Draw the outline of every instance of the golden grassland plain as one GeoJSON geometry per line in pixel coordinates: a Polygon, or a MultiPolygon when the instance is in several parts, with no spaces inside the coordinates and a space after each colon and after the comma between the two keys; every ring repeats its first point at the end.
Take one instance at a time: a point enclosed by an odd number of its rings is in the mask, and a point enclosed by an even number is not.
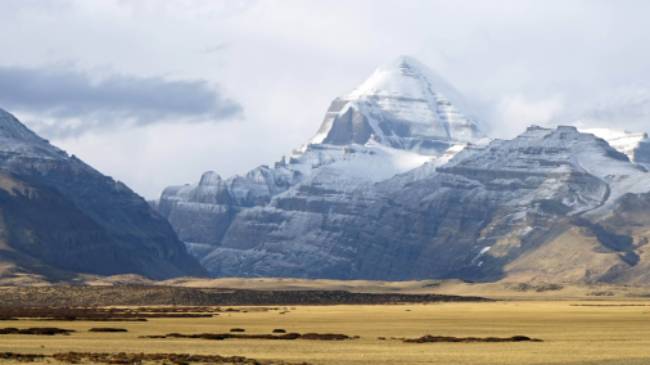
{"type": "Polygon", "coordinates": [[[456,303],[397,305],[383,305],[299,306],[266,311],[223,312],[213,318],[153,318],[146,322],[112,322],[102,323],[78,321],[2,321],[1,326],[21,328],[49,326],[77,330],[69,336],[0,335],[0,352],[10,351],[22,353],[91,352],[176,353],[238,355],[261,359],[343,365],[350,364],[517,364],[628,364],[633,365],[650,364],[650,301],[617,299],[593,301],[504,301],[485,303],[456,303]],[[291,332],[338,333],[361,336],[355,340],[337,341],[228,339],[221,341],[183,338],[147,339],[139,336],[159,335],[172,332],[187,333],[227,333],[231,328],[244,328],[248,334],[270,334],[273,329],[281,328],[291,332]],[[506,337],[521,335],[542,339],[544,342],[498,343],[441,343],[409,344],[392,338],[416,338],[427,334],[462,337],[506,337]],[[128,328],[128,333],[99,333],[87,332],[91,327],[108,327],[128,328]]]}

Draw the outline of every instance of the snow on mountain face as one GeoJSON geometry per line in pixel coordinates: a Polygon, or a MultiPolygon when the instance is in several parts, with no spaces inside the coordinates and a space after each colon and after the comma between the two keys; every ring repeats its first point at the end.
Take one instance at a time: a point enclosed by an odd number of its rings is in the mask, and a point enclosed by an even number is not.
{"type": "Polygon", "coordinates": [[[625,154],[633,161],[642,163],[646,163],[650,162],[650,153],[644,153],[649,143],[648,134],[644,132],[633,132],[604,128],[580,128],[581,132],[593,134],[607,141],[612,147],[625,154]]]}
{"type": "MultiPolygon", "coordinates": [[[[545,182],[528,198],[541,199],[549,199],[555,196],[562,196],[562,203],[569,208],[567,214],[579,214],[599,207],[607,202],[615,200],[623,194],[644,192],[650,189],[642,183],[650,177],[646,170],[630,162],[627,156],[612,147],[604,141],[589,134],[581,133],[574,127],[561,126],[553,130],[533,126],[515,139],[506,141],[496,140],[482,150],[467,151],[458,155],[442,168],[443,171],[484,171],[491,171],[499,176],[493,183],[497,182],[513,189],[518,186],[524,186],[528,182],[520,180],[519,176],[544,176],[545,182]],[[579,177],[583,188],[577,189],[570,186],[568,179],[574,180],[579,177]],[[594,185],[595,190],[585,189],[589,185],[581,176],[599,183],[594,185]]],[[[529,199],[522,199],[519,203],[528,204],[529,199]]]]}
{"type": "Polygon", "coordinates": [[[431,168],[435,161],[375,184],[357,185],[355,189],[340,189],[333,183],[346,181],[346,177],[327,173],[329,165],[314,170],[310,178],[271,198],[269,204],[238,210],[220,237],[218,247],[194,246],[203,256],[202,262],[214,275],[279,276],[386,279],[453,278],[484,280],[499,278],[505,265],[540,245],[558,229],[604,207],[623,193],[627,184],[642,178],[647,182],[650,175],[600,139],[570,127],[551,129],[532,127],[517,138],[462,150],[447,163],[431,168]]]}
{"type": "Polygon", "coordinates": [[[364,144],[371,140],[398,149],[412,150],[424,154],[438,154],[452,144],[460,142],[476,142],[484,136],[477,122],[466,116],[458,109],[463,107],[462,98],[449,84],[426,67],[410,57],[400,57],[395,61],[378,69],[361,85],[347,96],[335,100],[330,107],[319,131],[311,141],[314,145],[322,143],[340,145],[355,143],[364,144]]]}

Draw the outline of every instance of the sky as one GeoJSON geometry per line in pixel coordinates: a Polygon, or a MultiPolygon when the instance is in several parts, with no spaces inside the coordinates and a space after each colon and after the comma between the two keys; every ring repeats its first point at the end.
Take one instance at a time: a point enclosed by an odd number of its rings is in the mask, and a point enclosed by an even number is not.
{"type": "Polygon", "coordinates": [[[166,186],[197,182],[203,171],[213,170],[225,177],[242,173],[261,164],[272,164],[315,134],[332,99],[350,92],[377,68],[401,55],[412,55],[444,77],[464,95],[473,114],[493,137],[510,138],[531,124],[547,125],[570,124],[650,132],[650,25],[647,21],[650,1],[592,1],[338,0],[164,0],[3,0],[0,18],[0,107],[12,112],[40,135],[150,199],[157,198],[166,186]]]}

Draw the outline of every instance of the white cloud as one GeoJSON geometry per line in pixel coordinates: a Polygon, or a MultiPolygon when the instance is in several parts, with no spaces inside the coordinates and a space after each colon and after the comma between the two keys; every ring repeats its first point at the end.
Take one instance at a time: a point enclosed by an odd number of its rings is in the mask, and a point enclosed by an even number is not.
{"type": "Polygon", "coordinates": [[[496,114],[498,119],[493,122],[491,126],[493,134],[503,137],[512,137],[522,132],[524,128],[530,125],[550,126],[554,125],[559,115],[565,108],[564,98],[558,95],[549,97],[545,99],[535,100],[528,99],[522,95],[505,96],[497,105],[496,114]]]}

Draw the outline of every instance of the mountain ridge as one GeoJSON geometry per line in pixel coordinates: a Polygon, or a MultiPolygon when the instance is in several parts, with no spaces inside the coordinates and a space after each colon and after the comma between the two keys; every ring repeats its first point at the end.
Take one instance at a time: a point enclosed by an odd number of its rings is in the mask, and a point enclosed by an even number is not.
{"type": "Polygon", "coordinates": [[[168,223],[141,198],[122,183],[103,175],[82,161],[53,146],[27,128],[8,112],[0,109],[0,240],[0,258],[6,268],[4,274],[37,273],[54,280],[82,273],[109,275],[113,274],[134,273],[153,278],[165,278],[187,275],[202,275],[206,272],[188,254],[168,223]]]}

